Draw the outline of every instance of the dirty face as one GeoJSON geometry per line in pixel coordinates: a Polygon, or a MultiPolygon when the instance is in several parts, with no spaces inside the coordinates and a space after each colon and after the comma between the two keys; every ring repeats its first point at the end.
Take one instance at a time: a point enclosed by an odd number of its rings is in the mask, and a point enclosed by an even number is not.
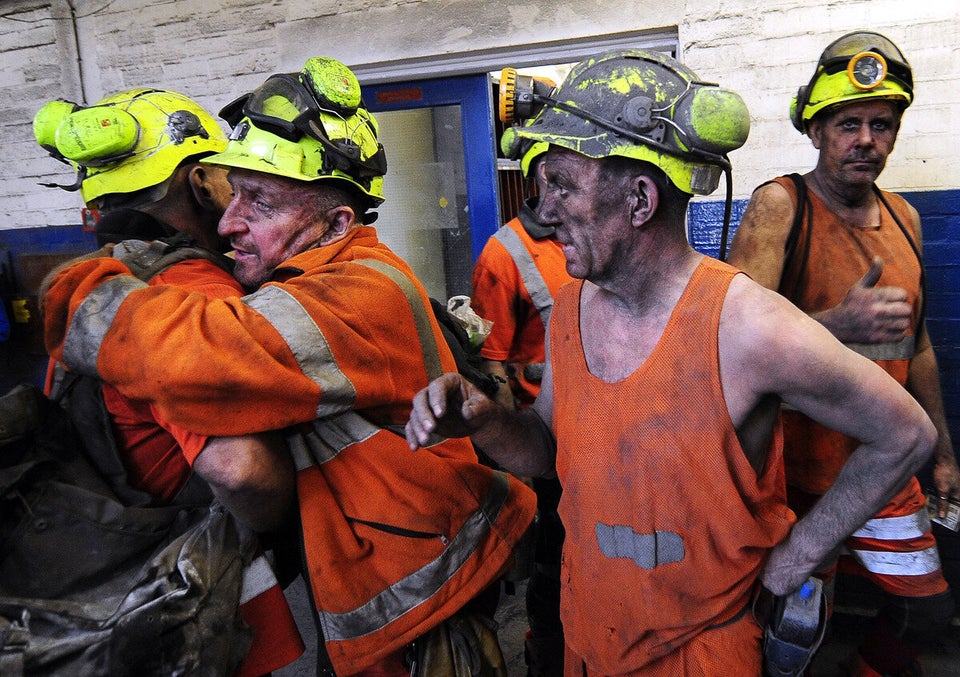
{"type": "Polygon", "coordinates": [[[307,183],[247,170],[231,169],[228,177],[234,196],[221,218],[218,231],[221,236],[228,238],[235,253],[234,276],[248,289],[255,289],[268,280],[275,269],[289,258],[315,246],[329,227],[317,205],[315,190],[307,183]]]}
{"type": "Polygon", "coordinates": [[[888,156],[892,152],[899,128],[900,117],[898,109],[890,102],[879,98],[845,106],[834,112],[815,118],[810,124],[810,137],[814,145],[820,152],[818,167],[828,179],[844,185],[871,185],[883,170],[888,156]]]}
{"type": "Polygon", "coordinates": [[[608,278],[617,268],[623,257],[623,243],[630,227],[629,211],[618,188],[606,182],[603,172],[603,161],[590,158],[560,147],[552,146],[538,170],[540,174],[541,195],[538,211],[538,220],[556,226],[556,236],[566,259],[566,269],[571,276],[597,282],[608,278]]]}

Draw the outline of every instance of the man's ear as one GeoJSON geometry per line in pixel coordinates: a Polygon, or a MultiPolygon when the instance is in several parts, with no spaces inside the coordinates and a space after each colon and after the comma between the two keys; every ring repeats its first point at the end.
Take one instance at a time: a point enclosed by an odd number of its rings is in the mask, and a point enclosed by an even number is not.
{"type": "Polygon", "coordinates": [[[356,216],[354,210],[350,207],[346,205],[340,205],[327,211],[324,218],[329,226],[321,238],[320,244],[325,245],[330,244],[339,240],[357,226],[356,216]]]}
{"type": "Polygon", "coordinates": [[[637,174],[632,181],[632,189],[630,198],[631,204],[631,226],[640,227],[649,222],[657,211],[659,203],[659,191],[655,182],[648,176],[644,174],[637,174]]]}
{"type": "Polygon", "coordinates": [[[821,120],[811,119],[808,124],[807,133],[815,149],[820,150],[821,146],[821,135],[823,127],[821,120]]]}
{"type": "Polygon", "coordinates": [[[226,171],[219,167],[212,167],[195,162],[188,170],[188,184],[195,200],[204,210],[220,213],[224,211],[232,198],[232,190],[226,178],[226,171]]]}

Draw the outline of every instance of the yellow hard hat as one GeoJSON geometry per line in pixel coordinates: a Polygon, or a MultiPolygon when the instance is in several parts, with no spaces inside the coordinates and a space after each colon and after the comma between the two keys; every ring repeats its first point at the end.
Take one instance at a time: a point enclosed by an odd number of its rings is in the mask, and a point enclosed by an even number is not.
{"type": "Polygon", "coordinates": [[[168,90],[148,88],[136,88],[113,94],[88,107],[61,100],[48,102],[34,117],[33,128],[36,141],[55,157],[72,165],[78,173],[76,185],[63,188],[80,190],[84,203],[94,207],[98,199],[109,194],[131,193],[164,183],[185,159],[222,151],[226,145],[226,136],[214,118],[197,103],[185,95],[168,90]]]}
{"type": "Polygon", "coordinates": [[[359,82],[346,65],[330,57],[312,57],[299,73],[271,75],[264,84],[225,107],[219,114],[233,127],[226,150],[203,160],[210,164],[247,169],[304,181],[335,180],[358,190],[375,206],[383,202],[383,177],[387,170],[385,153],[378,139],[379,128],[374,116],[363,107],[359,82]]]}
{"type": "Polygon", "coordinates": [[[806,135],[810,120],[821,111],[837,105],[875,98],[890,100],[904,109],[912,103],[913,93],[912,69],[904,56],[894,43],[884,36],[871,31],[856,31],[838,38],[825,49],[818,62],[817,67],[808,85],[800,88],[791,102],[790,119],[795,128],[806,135]]]}
{"type": "Polygon", "coordinates": [[[664,54],[632,49],[599,54],[575,65],[561,84],[548,95],[532,93],[534,116],[526,125],[507,128],[501,140],[501,149],[526,150],[525,142],[558,145],[592,158],[601,158],[616,155],[648,162],[660,168],[677,188],[689,194],[708,194],[717,188],[720,176],[730,165],[725,153],[744,145],[749,132],[749,113],[741,97],[736,93],[702,81],[690,69],[664,54]]]}

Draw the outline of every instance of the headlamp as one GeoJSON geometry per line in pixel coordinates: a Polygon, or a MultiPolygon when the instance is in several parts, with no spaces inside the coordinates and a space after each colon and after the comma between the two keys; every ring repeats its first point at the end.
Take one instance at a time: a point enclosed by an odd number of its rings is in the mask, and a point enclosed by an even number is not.
{"type": "Polygon", "coordinates": [[[822,72],[829,75],[846,70],[851,81],[857,86],[864,89],[870,89],[877,86],[888,76],[893,77],[911,91],[913,86],[912,71],[903,54],[895,44],[883,35],[868,31],[863,31],[844,36],[836,40],[825,49],[819,60],[814,79],[822,72]],[[854,69],[859,69],[860,73],[854,74],[854,69]],[[882,67],[882,74],[878,72],[882,67]]]}
{"type": "Polygon", "coordinates": [[[852,84],[860,90],[870,90],[881,84],[887,75],[887,66],[886,61],[882,55],[874,52],[863,52],[851,58],[847,67],[847,74],[852,84]]]}
{"type": "Polygon", "coordinates": [[[790,106],[790,119],[796,130],[806,133],[809,121],[820,112],[838,104],[844,104],[862,98],[882,98],[897,102],[903,108],[909,106],[913,97],[913,79],[911,67],[898,47],[883,35],[870,31],[857,31],[837,38],[823,51],[808,85],[799,88],[790,106]]]}
{"type": "Polygon", "coordinates": [[[549,79],[519,74],[514,68],[507,67],[502,69],[499,90],[499,119],[506,125],[512,125],[533,117],[539,112],[543,105],[543,97],[547,97],[555,88],[556,84],[549,79]]]}

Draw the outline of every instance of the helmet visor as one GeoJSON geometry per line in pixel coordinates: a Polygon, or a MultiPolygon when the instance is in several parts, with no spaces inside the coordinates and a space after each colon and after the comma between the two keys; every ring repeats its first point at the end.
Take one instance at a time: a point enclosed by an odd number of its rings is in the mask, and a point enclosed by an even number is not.
{"type": "MultiPolygon", "coordinates": [[[[257,128],[295,143],[306,135],[323,145],[326,165],[324,171],[328,172],[337,169],[352,176],[361,177],[382,176],[386,171],[386,162],[381,148],[363,160],[361,147],[350,138],[331,138],[325,123],[333,119],[346,125],[348,121],[339,111],[320,103],[312,91],[302,80],[300,74],[277,74],[269,77],[265,83],[253,91],[239,98],[222,109],[219,114],[234,128],[246,117],[257,128]]],[[[376,129],[356,113],[355,126],[368,126],[376,138],[376,129]]]]}
{"type": "Polygon", "coordinates": [[[295,143],[306,131],[303,124],[304,118],[319,115],[319,108],[312,94],[299,80],[295,74],[278,74],[269,77],[265,83],[253,91],[239,98],[222,109],[220,115],[231,127],[235,127],[243,117],[248,117],[257,127],[295,143]]]}

